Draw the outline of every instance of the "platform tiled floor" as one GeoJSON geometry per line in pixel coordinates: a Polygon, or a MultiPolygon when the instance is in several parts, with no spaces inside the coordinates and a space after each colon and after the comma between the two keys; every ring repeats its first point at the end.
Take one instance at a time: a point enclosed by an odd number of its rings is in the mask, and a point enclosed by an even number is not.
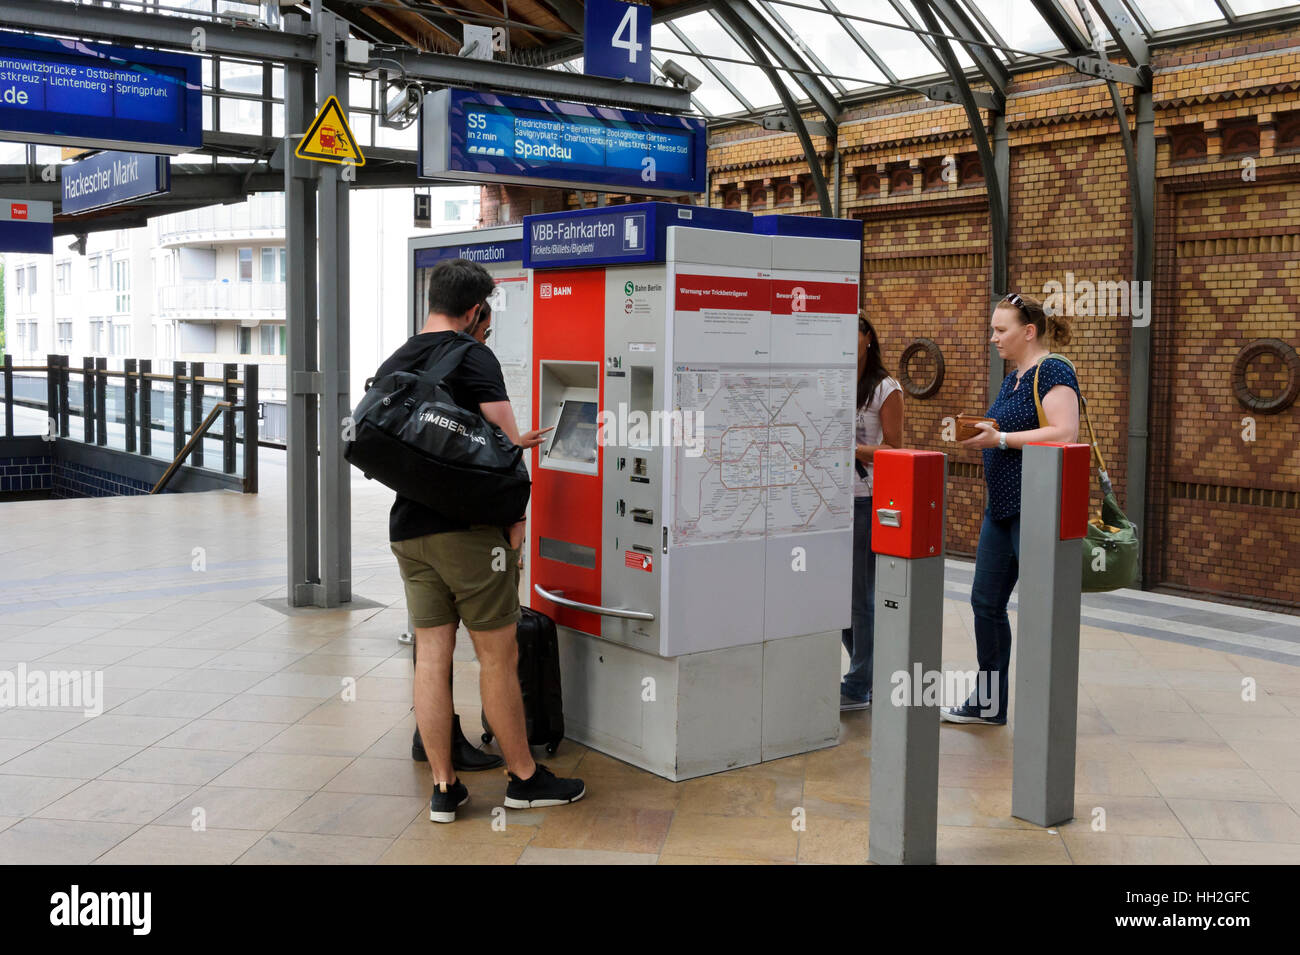
{"type": "MultiPolygon", "coordinates": [[[[506,783],[499,771],[466,776],[472,797],[454,826],[427,821],[428,769],[410,760],[410,652],[395,641],[405,624],[400,582],[386,546],[387,493],[361,481],[354,484],[354,593],[380,605],[358,610],[283,613],[258,601],[284,596],[285,517],[282,468],[268,460],[260,496],[218,493],[0,504],[0,668],[102,669],[106,712],[97,718],[48,708],[0,709],[0,861],[11,863],[549,863],[862,862],[867,858],[871,715],[849,714],[833,749],[673,785],[569,741],[548,764],[587,779],[588,798],[573,806],[506,814],[504,830],[492,824],[506,783]],[[339,699],[346,677],[355,678],[356,702],[339,699]],[[802,808],[804,830],[791,825],[802,808]]],[[[1300,863],[1300,619],[1143,593],[1085,600],[1079,711],[1077,820],[1054,830],[1041,829],[1010,817],[1012,727],[945,727],[941,736],[939,860],[945,863],[1300,863]],[[1255,680],[1256,700],[1241,700],[1245,678],[1255,680]]],[[[950,566],[945,613],[944,667],[973,668],[968,566],[950,566]]],[[[455,670],[457,708],[471,729],[479,724],[477,668],[463,640],[455,670]]]]}

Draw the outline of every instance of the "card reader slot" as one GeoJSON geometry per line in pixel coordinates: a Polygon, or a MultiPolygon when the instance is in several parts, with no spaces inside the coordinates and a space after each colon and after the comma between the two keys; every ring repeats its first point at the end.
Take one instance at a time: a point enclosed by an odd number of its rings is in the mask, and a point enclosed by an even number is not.
{"type": "Polygon", "coordinates": [[[654,524],[654,509],[633,507],[631,510],[631,515],[634,522],[644,524],[654,524]]]}

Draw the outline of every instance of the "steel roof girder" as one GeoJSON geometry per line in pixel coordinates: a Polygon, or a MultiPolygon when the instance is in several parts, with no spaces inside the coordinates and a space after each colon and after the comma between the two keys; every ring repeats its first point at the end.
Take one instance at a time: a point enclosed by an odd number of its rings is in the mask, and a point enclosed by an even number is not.
{"type": "Polygon", "coordinates": [[[838,101],[818,78],[806,72],[796,72],[789,69],[808,71],[810,65],[803,61],[791,43],[770,24],[745,0],[715,0],[715,9],[717,13],[727,16],[742,26],[778,60],[777,68],[785,68],[795,82],[833,125],[841,112],[838,101]]]}
{"type": "MultiPolygon", "coordinates": [[[[962,91],[954,84],[950,83],[922,87],[927,99],[956,104],[962,104],[962,91]]],[[[1002,112],[1005,107],[1005,97],[1000,97],[992,92],[981,90],[971,90],[970,95],[978,108],[994,112],[1002,112]]]]}
{"type": "Polygon", "coordinates": [[[987,42],[979,34],[965,11],[948,0],[924,0],[958,39],[981,73],[994,89],[1003,95],[1010,80],[1010,72],[1004,63],[996,57],[988,47],[980,44],[987,42]],[[980,42],[971,44],[972,39],[980,42]]]}
{"type": "Polygon", "coordinates": [[[1089,38],[1082,33],[1075,22],[1066,12],[1058,0],[1031,0],[1034,7],[1067,51],[1071,53],[1080,53],[1091,49],[1089,38]]]}
{"type": "Polygon", "coordinates": [[[1146,37],[1141,28],[1134,20],[1121,0],[1091,0],[1091,5],[1096,11],[1128,60],[1135,67],[1150,66],[1150,52],[1146,37]]]}
{"type": "Polygon", "coordinates": [[[1110,82],[1118,82],[1141,89],[1150,89],[1152,74],[1150,66],[1133,67],[1100,59],[1095,56],[1078,56],[1069,58],[1076,71],[1103,79],[1110,82]]]}

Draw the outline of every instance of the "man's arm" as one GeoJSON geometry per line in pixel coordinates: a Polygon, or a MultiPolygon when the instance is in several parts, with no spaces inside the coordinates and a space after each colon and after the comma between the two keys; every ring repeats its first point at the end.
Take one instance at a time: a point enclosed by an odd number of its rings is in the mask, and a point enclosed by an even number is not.
{"type": "Polygon", "coordinates": [[[518,430],[510,401],[480,403],[480,412],[485,419],[499,427],[515,445],[525,448],[531,448],[543,442],[544,436],[551,428],[525,432],[521,435],[518,430]]]}
{"type": "MultiPolygon", "coordinates": [[[[521,436],[518,432],[511,403],[507,400],[480,403],[480,412],[485,419],[499,427],[506,436],[516,445],[525,448],[531,448],[541,443],[550,428],[526,432],[521,436]]],[[[510,547],[517,549],[522,545],[525,532],[525,523],[522,519],[508,528],[510,547]]]]}

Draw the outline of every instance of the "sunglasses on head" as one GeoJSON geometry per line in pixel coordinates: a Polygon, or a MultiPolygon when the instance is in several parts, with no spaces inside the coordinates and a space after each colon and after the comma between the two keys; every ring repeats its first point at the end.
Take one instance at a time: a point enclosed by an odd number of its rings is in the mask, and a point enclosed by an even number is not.
{"type": "Polygon", "coordinates": [[[1012,292],[1005,296],[1004,301],[1012,305],[1018,309],[1028,318],[1030,318],[1028,307],[1019,294],[1012,292]]]}

